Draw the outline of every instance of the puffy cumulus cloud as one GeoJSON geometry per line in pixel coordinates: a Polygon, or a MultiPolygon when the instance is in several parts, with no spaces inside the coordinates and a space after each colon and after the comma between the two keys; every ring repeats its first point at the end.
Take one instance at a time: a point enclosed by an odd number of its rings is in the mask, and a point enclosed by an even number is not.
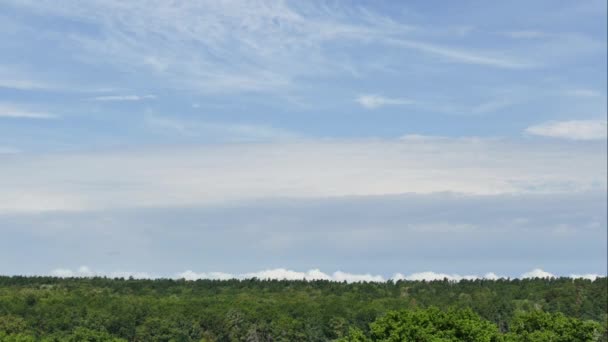
{"type": "Polygon", "coordinates": [[[59,268],[52,270],[50,273],[50,275],[57,277],[67,278],[70,277],[75,277],[77,273],[70,269],[60,268],[59,268]]]}
{"type": "Polygon", "coordinates": [[[488,272],[490,273],[486,273],[483,278],[485,279],[492,280],[496,280],[504,277],[498,275],[492,272],[488,272]]]}
{"type": "Polygon", "coordinates": [[[599,277],[603,277],[602,275],[596,274],[572,274],[568,277],[575,279],[583,279],[594,280],[599,277]]]}
{"type": "Polygon", "coordinates": [[[499,276],[492,272],[488,273],[483,276],[473,275],[464,275],[454,274],[438,273],[430,271],[423,272],[413,273],[409,275],[404,275],[400,273],[396,273],[392,278],[394,280],[399,280],[420,281],[424,280],[427,281],[442,280],[446,279],[450,281],[455,281],[480,279],[484,279],[495,280],[501,278],[505,278],[499,276]]]}
{"type": "MultiPolygon", "coordinates": [[[[362,274],[356,274],[339,271],[337,271],[330,275],[320,271],[319,269],[313,269],[303,272],[295,271],[283,268],[277,268],[239,274],[234,274],[222,272],[195,272],[191,270],[187,270],[176,274],[169,278],[191,280],[205,279],[222,280],[237,279],[242,280],[255,278],[265,280],[325,280],[341,282],[382,282],[386,280],[380,275],[362,274]]],[[[82,266],[75,270],[64,268],[58,268],[51,271],[50,275],[58,277],[88,277],[103,276],[113,278],[126,278],[131,277],[141,279],[154,279],[163,277],[143,272],[134,272],[116,271],[112,272],[94,271],[87,266],[82,266]]]]}
{"type": "Polygon", "coordinates": [[[311,280],[331,280],[330,276],[322,272],[318,269],[313,269],[306,272],[299,272],[281,268],[276,269],[272,269],[260,271],[259,272],[247,273],[241,276],[243,278],[275,279],[296,280],[300,280],[304,279],[311,280]]]}
{"type": "MultiPolygon", "coordinates": [[[[380,275],[350,273],[338,271],[331,274],[325,273],[318,269],[312,269],[302,272],[284,268],[268,269],[260,271],[236,274],[221,272],[203,272],[199,273],[189,270],[178,273],[170,277],[164,277],[142,272],[128,272],[122,271],[106,272],[93,270],[87,266],[81,266],[77,269],[59,268],[50,271],[51,276],[66,278],[73,277],[94,277],[127,278],[132,277],[138,279],[158,279],[162,278],[183,279],[191,281],[202,279],[215,280],[228,280],[232,279],[243,280],[256,278],[263,280],[322,280],[351,283],[364,282],[384,282],[388,280],[397,281],[442,281],[446,279],[453,282],[458,282],[464,280],[484,279],[489,280],[506,279],[507,277],[490,272],[482,276],[476,275],[465,275],[441,273],[430,271],[412,273],[407,275],[396,273],[391,277],[387,279],[380,275]]],[[[520,279],[533,278],[555,278],[556,276],[541,269],[535,269],[520,275],[520,279]]],[[[577,275],[573,274],[568,277],[575,279],[578,278],[594,280],[603,275],[595,274],[589,274],[577,275]]]]}
{"type": "MultiPolygon", "coordinates": [[[[187,280],[204,279],[249,279],[253,278],[264,279],[289,280],[327,280],[331,281],[352,283],[357,282],[384,282],[388,280],[381,275],[374,275],[369,273],[363,274],[359,274],[337,271],[331,274],[324,273],[318,269],[313,269],[303,272],[295,271],[283,268],[279,268],[241,274],[228,274],[219,272],[199,273],[188,271],[178,274],[177,278],[183,278],[187,280]]],[[[495,279],[505,278],[490,272],[483,276],[471,275],[462,276],[457,274],[450,274],[431,272],[420,272],[407,275],[397,273],[388,279],[395,281],[402,280],[415,281],[419,281],[423,280],[427,281],[442,280],[447,279],[451,281],[482,279],[497,280],[495,279]]]]}
{"type": "Polygon", "coordinates": [[[372,95],[361,95],[357,97],[355,101],[365,108],[370,109],[375,109],[383,106],[390,105],[404,105],[411,104],[414,102],[408,99],[398,98],[393,98],[376,95],[370,94],[372,95]]]}
{"type": "Polygon", "coordinates": [[[156,278],[149,273],[143,272],[117,271],[110,272],[96,271],[91,269],[87,266],[80,266],[78,269],[74,270],[66,268],[58,268],[51,271],[50,274],[52,276],[65,278],[76,277],[82,278],[91,277],[98,277],[121,278],[128,278],[130,277],[138,279],[151,279],[156,278]]]}
{"type": "Polygon", "coordinates": [[[547,137],[574,140],[601,140],[607,138],[608,121],[604,120],[571,120],[569,121],[557,121],[544,123],[526,128],[525,132],[529,134],[547,137]]]}
{"type": "Polygon", "coordinates": [[[254,278],[261,279],[292,280],[325,280],[343,282],[382,282],[386,280],[380,275],[362,274],[356,274],[339,271],[337,271],[332,274],[327,274],[317,269],[313,269],[303,272],[295,271],[283,268],[277,268],[275,269],[270,269],[254,272],[239,274],[229,274],[220,272],[198,273],[192,271],[188,271],[178,274],[177,277],[189,280],[202,279],[250,279],[254,278]]]}
{"type": "Polygon", "coordinates": [[[383,282],[384,278],[379,275],[363,274],[354,274],[337,271],[332,274],[332,280],[336,281],[357,282],[383,282]]]}
{"type": "Polygon", "coordinates": [[[176,278],[188,280],[209,279],[226,280],[233,279],[237,278],[233,275],[228,273],[218,272],[198,273],[188,270],[177,274],[176,278]]]}
{"type": "Polygon", "coordinates": [[[522,279],[531,278],[552,278],[557,277],[553,274],[545,271],[541,269],[538,268],[522,274],[521,277],[522,279]]]}
{"type": "MultiPolygon", "coordinates": [[[[397,280],[419,281],[423,280],[427,281],[442,280],[446,279],[450,281],[472,280],[479,279],[495,280],[504,278],[508,278],[505,276],[500,276],[493,272],[489,272],[482,276],[476,275],[464,275],[454,274],[438,273],[430,271],[425,272],[413,273],[409,275],[405,275],[397,273],[390,279],[397,280]]],[[[538,268],[522,274],[517,278],[523,279],[538,278],[554,278],[558,276],[538,268]]],[[[597,278],[602,276],[598,274],[587,274],[579,275],[573,274],[568,276],[573,279],[580,278],[594,280],[597,278]]]]}

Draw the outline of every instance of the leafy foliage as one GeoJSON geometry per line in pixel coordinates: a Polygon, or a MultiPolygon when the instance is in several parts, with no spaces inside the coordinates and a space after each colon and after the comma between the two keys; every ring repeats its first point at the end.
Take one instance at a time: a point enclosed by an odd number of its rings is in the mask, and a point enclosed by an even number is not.
{"type": "Polygon", "coordinates": [[[380,283],[340,283],[325,281],[230,280],[226,281],[208,280],[191,281],[164,279],[152,280],[92,278],[0,277],[0,341],[316,341],[504,341],[508,342],[539,341],[606,341],[605,333],[608,289],[606,277],[594,281],[579,279],[476,280],[419,282],[407,281],[380,283]]]}

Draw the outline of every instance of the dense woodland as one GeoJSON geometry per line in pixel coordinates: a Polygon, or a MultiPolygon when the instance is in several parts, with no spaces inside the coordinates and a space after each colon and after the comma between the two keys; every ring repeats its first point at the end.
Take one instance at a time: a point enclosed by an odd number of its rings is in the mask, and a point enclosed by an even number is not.
{"type": "Polygon", "coordinates": [[[352,284],[323,281],[230,280],[226,281],[145,280],[96,278],[0,277],[0,341],[333,341],[503,341],[507,342],[532,341],[606,341],[608,278],[599,278],[594,281],[579,279],[478,280],[417,282],[409,281],[352,284]]]}

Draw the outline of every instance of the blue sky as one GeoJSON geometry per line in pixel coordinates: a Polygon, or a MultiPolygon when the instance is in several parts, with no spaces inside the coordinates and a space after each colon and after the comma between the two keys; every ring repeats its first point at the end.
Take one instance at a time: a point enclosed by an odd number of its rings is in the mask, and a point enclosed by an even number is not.
{"type": "Polygon", "coordinates": [[[512,1],[506,2],[360,1],[312,2],[292,1],[128,1],[0,1],[0,234],[0,274],[112,275],[218,277],[255,275],[324,277],[348,280],[480,275],[520,276],[531,270],[559,275],[606,273],[606,212],[607,58],[605,1],[512,1]]]}

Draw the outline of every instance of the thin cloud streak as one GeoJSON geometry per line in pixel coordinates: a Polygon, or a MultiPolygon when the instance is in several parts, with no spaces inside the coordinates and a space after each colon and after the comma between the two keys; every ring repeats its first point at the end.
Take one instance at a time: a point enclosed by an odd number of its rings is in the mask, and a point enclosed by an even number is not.
{"type": "Polygon", "coordinates": [[[608,122],[605,120],[571,120],[569,121],[554,121],[528,127],[524,132],[528,134],[546,137],[573,140],[605,140],[608,135],[608,122]]]}
{"type": "Polygon", "coordinates": [[[446,58],[452,61],[470,64],[510,69],[522,69],[534,67],[533,64],[520,61],[505,57],[491,57],[486,55],[473,52],[440,45],[417,41],[408,40],[388,39],[387,41],[391,44],[412,49],[446,58]]]}
{"type": "Polygon", "coordinates": [[[4,104],[0,103],[0,119],[4,118],[23,119],[54,119],[58,117],[49,113],[37,111],[33,111],[26,109],[21,108],[17,106],[10,104],[4,104]]]}
{"type": "Polygon", "coordinates": [[[415,102],[408,99],[400,98],[396,98],[386,97],[379,95],[371,94],[366,95],[360,95],[355,101],[365,108],[370,109],[374,109],[385,106],[390,105],[405,105],[412,104],[415,102]]]}
{"type": "Polygon", "coordinates": [[[156,99],[156,95],[108,95],[104,96],[100,96],[94,97],[90,100],[99,101],[138,101],[156,99]]]}

